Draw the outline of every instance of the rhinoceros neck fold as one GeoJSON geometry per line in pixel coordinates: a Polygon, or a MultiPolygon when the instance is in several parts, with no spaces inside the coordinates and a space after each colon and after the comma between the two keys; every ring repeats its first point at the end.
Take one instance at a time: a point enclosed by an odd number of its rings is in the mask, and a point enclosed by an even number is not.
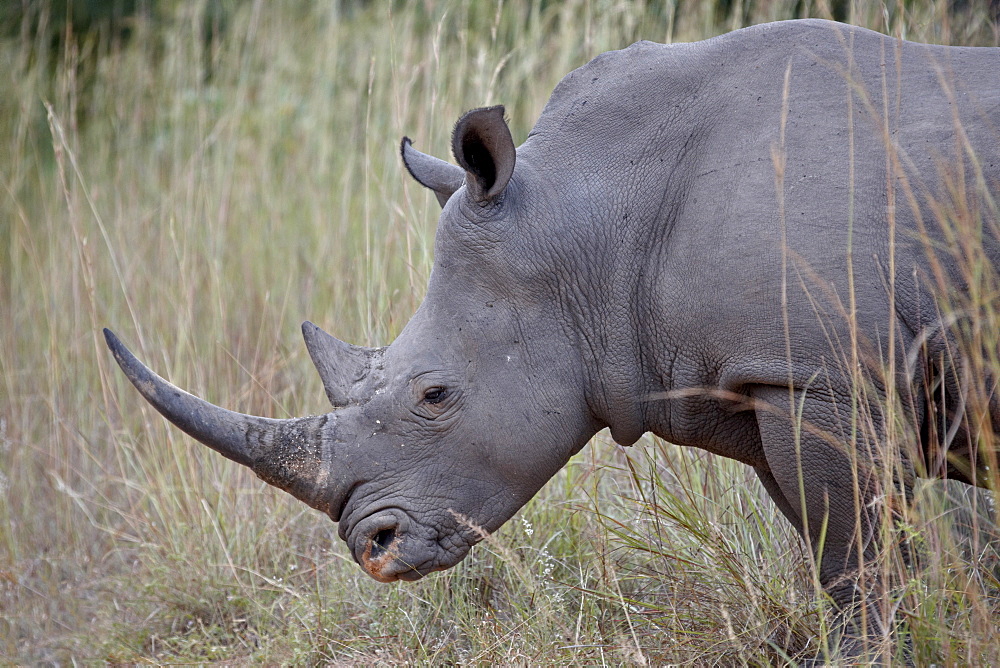
{"type": "Polygon", "coordinates": [[[328,513],[329,505],[325,493],[330,464],[322,431],[329,416],[315,416],[292,419],[273,419],[247,415],[223,409],[186,392],[158,376],[138,360],[109,330],[104,329],[105,338],[116,360],[130,381],[153,407],[182,431],[226,457],[250,468],[264,481],[286,491],[315,508],[328,513]]]}

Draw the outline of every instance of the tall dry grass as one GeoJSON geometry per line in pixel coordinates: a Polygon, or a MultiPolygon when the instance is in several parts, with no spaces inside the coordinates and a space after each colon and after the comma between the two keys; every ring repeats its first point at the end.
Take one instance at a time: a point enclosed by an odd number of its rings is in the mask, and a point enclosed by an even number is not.
{"type": "MultiPolygon", "coordinates": [[[[204,32],[205,3],[166,3],[158,21],[135,20],[129,40],[68,39],[56,50],[27,28],[0,42],[0,180],[0,309],[6,325],[0,329],[0,660],[19,663],[107,661],[321,663],[330,662],[653,663],[680,662],[772,664],[824,647],[829,615],[799,542],[742,466],[650,440],[625,453],[600,436],[519,515],[457,568],[409,586],[388,587],[369,581],[352,562],[330,522],[171,429],[134,394],[105,351],[99,328],[111,324],[148,364],[177,384],[231,409],[279,417],[325,411],[325,398],[300,341],[297,325],[306,318],[358,344],[387,343],[420,302],[429,271],[437,203],[400,169],[396,146],[405,132],[421,150],[446,156],[451,125],[466,108],[504,102],[516,141],[523,140],[559,77],[598,53],[642,38],[660,41],[695,40],[752,22],[793,16],[797,2],[736,3],[728,14],[714,5],[514,1],[492,7],[469,0],[402,4],[270,3],[258,0],[233,6],[223,31],[204,32]]],[[[921,572],[898,567],[893,596],[919,661],[997,663],[997,588],[986,503],[947,505],[930,489],[902,525],[931,557],[921,572]]],[[[953,15],[947,2],[851,8],[850,21],[925,41],[997,44],[996,34],[978,5],[953,15]]],[[[969,333],[984,375],[997,369],[996,276],[977,264],[968,270],[985,281],[962,311],[980,314],[969,333]]],[[[996,234],[996,210],[980,212],[980,228],[996,234]]],[[[830,13],[821,1],[803,8],[812,16],[830,13]]]]}

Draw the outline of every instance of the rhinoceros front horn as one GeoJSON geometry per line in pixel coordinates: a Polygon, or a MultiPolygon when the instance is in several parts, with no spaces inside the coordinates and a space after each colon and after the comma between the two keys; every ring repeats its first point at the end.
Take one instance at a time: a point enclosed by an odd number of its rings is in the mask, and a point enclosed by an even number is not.
{"type": "Polygon", "coordinates": [[[104,329],[106,342],[126,376],[147,401],[168,420],[192,437],[230,459],[250,468],[264,481],[286,491],[312,507],[329,514],[340,509],[331,507],[330,481],[331,449],[324,428],[330,416],[316,416],[293,419],[271,419],[241,414],[215,406],[178,388],[151,371],[134,356],[109,329],[104,329]]]}

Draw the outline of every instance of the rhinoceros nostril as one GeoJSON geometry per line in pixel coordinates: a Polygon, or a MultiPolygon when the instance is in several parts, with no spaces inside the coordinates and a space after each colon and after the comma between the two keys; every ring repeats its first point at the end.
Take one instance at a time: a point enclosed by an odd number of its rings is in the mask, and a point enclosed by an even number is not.
{"type": "Polygon", "coordinates": [[[372,542],[370,558],[375,559],[381,556],[385,553],[390,545],[396,537],[395,528],[388,528],[381,530],[372,537],[372,542]]]}

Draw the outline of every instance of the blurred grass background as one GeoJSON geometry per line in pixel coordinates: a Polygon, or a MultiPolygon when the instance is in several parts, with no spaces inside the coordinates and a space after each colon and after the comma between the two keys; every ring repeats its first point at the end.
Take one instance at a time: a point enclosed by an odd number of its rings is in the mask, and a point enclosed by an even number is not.
{"type": "MultiPolygon", "coordinates": [[[[997,46],[996,3],[965,1],[875,3],[721,0],[694,2],[424,0],[410,3],[203,0],[11,0],[0,9],[0,568],[0,662],[33,664],[70,661],[278,663],[633,663],[774,664],[823,647],[829,618],[795,538],[750,473],[740,465],[649,439],[627,452],[600,435],[510,523],[457,568],[408,586],[382,586],[361,574],[328,520],[168,427],[129,387],[105,349],[99,329],[109,325],[155,370],[186,389],[233,410],[278,417],[324,412],[327,401],[300,339],[298,324],[307,318],[348,341],[375,346],[391,341],[421,300],[430,268],[437,202],[404,173],[397,144],[406,133],[420,150],[447,158],[450,129],[463,110],[505,103],[515,141],[523,141],[558,79],[597,54],[641,39],[690,42],[756,22],[805,16],[837,18],[918,41],[997,46]]],[[[928,524],[913,527],[937,555],[930,575],[914,575],[898,598],[919,659],[951,665],[1000,663],[997,572],[988,545],[949,539],[953,514],[930,510],[928,524]]]]}

